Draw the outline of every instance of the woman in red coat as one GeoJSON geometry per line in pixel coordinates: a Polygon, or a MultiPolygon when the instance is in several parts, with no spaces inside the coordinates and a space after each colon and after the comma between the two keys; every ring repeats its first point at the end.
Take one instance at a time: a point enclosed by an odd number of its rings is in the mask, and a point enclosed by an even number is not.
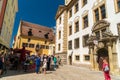
{"type": "Polygon", "coordinates": [[[103,69],[105,80],[111,80],[111,78],[109,72],[110,71],[108,63],[106,59],[103,59],[103,69]]]}

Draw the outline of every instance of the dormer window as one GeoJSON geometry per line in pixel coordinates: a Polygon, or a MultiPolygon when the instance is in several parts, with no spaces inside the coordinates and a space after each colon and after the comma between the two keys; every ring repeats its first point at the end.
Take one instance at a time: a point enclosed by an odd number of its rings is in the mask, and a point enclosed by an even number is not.
{"type": "Polygon", "coordinates": [[[29,29],[28,34],[28,36],[32,36],[33,34],[32,33],[32,29],[29,29]]]}
{"type": "Polygon", "coordinates": [[[43,31],[38,31],[41,33],[43,31]]]}
{"type": "Polygon", "coordinates": [[[44,35],[46,39],[50,38],[48,36],[49,32],[44,35]]]}

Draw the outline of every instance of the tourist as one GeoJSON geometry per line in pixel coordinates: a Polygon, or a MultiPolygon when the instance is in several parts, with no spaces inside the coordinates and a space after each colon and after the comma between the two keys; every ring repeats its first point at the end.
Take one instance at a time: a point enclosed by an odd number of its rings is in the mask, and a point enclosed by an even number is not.
{"type": "Polygon", "coordinates": [[[103,59],[103,67],[102,67],[104,74],[105,80],[111,80],[110,73],[109,75],[110,68],[109,70],[109,65],[106,59],[103,59]]]}
{"type": "Polygon", "coordinates": [[[53,59],[54,63],[54,70],[56,70],[57,63],[57,59],[55,55],[53,59]]]}
{"type": "Polygon", "coordinates": [[[50,54],[47,58],[47,70],[50,70],[51,61],[51,57],[50,54]]]}
{"type": "Polygon", "coordinates": [[[44,71],[44,74],[46,74],[47,62],[47,57],[45,55],[43,62],[43,67],[42,67],[44,71]]]}
{"type": "Polygon", "coordinates": [[[38,74],[40,67],[40,63],[41,61],[39,56],[37,56],[36,61],[36,73],[38,74]]]}
{"type": "Polygon", "coordinates": [[[60,64],[61,66],[61,59],[59,56],[57,58],[58,68],[60,64]]]}

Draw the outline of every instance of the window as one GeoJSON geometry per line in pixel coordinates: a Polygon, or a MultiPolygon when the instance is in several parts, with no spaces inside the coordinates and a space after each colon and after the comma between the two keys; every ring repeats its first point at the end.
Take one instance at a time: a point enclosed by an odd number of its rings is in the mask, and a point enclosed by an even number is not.
{"type": "Polygon", "coordinates": [[[80,56],[79,55],[75,55],[75,60],[78,60],[76,61],[80,60],[80,56]]]}
{"type": "Polygon", "coordinates": [[[61,39],[61,31],[59,31],[59,39],[61,39]]]}
{"type": "Polygon", "coordinates": [[[89,61],[90,60],[90,56],[88,55],[84,55],[84,57],[85,61],[89,61]]]}
{"type": "Polygon", "coordinates": [[[28,47],[28,43],[22,43],[22,47],[28,47]]]}
{"type": "Polygon", "coordinates": [[[58,45],[58,51],[60,51],[60,49],[61,45],[59,43],[58,45]]]}
{"type": "Polygon", "coordinates": [[[103,6],[99,6],[95,9],[94,10],[94,15],[95,21],[93,22],[96,22],[105,18],[106,18],[106,11],[105,4],[101,5],[103,6]]]}
{"type": "Polygon", "coordinates": [[[68,49],[71,50],[72,48],[72,41],[73,40],[69,41],[68,45],[68,49]]]}
{"type": "Polygon", "coordinates": [[[117,0],[117,6],[119,12],[120,10],[120,0],[117,0]]]}
{"type": "Polygon", "coordinates": [[[87,35],[83,36],[83,47],[86,47],[88,45],[87,42],[87,41],[89,37],[88,33],[87,35]]]}
{"type": "Polygon", "coordinates": [[[59,19],[59,24],[61,24],[61,16],[59,19]]]}
{"type": "Polygon", "coordinates": [[[120,0],[115,0],[115,4],[116,12],[120,12],[120,0]]]}
{"type": "Polygon", "coordinates": [[[94,9],[95,16],[95,20],[96,22],[99,21],[99,10],[97,8],[95,11],[94,9]]]}
{"type": "Polygon", "coordinates": [[[101,29],[95,32],[95,33],[97,40],[101,39],[106,36],[103,35],[104,31],[105,33],[107,29],[106,28],[102,28],[104,29],[101,29]]]}
{"type": "Polygon", "coordinates": [[[46,49],[49,49],[49,46],[46,46],[46,49]]]}
{"type": "Polygon", "coordinates": [[[29,44],[29,48],[34,48],[34,44],[29,44]]]}
{"type": "Polygon", "coordinates": [[[69,26],[69,35],[72,35],[72,26],[73,25],[69,26]]]}
{"type": "Polygon", "coordinates": [[[28,38],[28,42],[32,41],[30,40],[32,39],[28,38]]]}
{"type": "Polygon", "coordinates": [[[104,32],[106,32],[106,28],[101,30],[102,33],[102,37],[106,37],[103,35],[104,32]]]}
{"type": "Polygon", "coordinates": [[[45,45],[41,45],[40,47],[41,49],[45,49],[45,45]]]}
{"type": "Polygon", "coordinates": [[[82,6],[85,6],[87,4],[87,0],[82,0],[82,6]]]}
{"type": "Polygon", "coordinates": [[[95,32],[97,40],[101,39],[100,38],[100,31],[96,31],[98,32],[95,32]]]}
{"type": "Polygon", "coordinates": [[[74,47],[75,49],[79,48],[79,38],[78,38],[74,40],[74,47]]]}
{"type": "Polygon", "coordinates": [[[118,25],[118,31],[119,43],[120,41],[120,22],[118,25]]]}
{"type": "Polygon", "coordinates": [[[45,44],[47,44],[47,41],[45,41],[45,44]]]}
{"type": "Polygon", "coordinates": [[[33,34],[32,33],[32,29],[29,29],[28,34],[28,36],[32,36],[33,34]]]}
{"type": "Polygon", "coordinates": [[[75,22],[75,32],[78,32],[79,30],[79,21],[75,22]]]}
{"type": "Polygon", "coordinates": [[[87,15],[83,17],[83,28],[89,27],[88,26],[88,15],[87,15]]]}
{"type": "Polygon", "coordinates": [[[72,9],[70,9],[69,12],[69,18],[72,17],[72,9]]]}
{"type": "Polygon", "coordinates": [[[100,7],[101,13],[101,19],[102,19],[106,18],[106,14],[105,5],[103,5],[100,7]]]}
{"type": "Polygon", "coordinates": [[[77,4],[79,3],[75,4],[75,14],[79,9],[79,5],[77,4]]]}

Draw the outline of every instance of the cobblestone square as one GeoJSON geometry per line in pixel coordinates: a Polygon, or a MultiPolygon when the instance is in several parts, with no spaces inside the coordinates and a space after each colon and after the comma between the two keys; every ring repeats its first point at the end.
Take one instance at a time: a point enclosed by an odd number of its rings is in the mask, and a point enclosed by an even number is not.
{"type": "MultiPolygon", "coordinates": [[[[65,65],[63,66],[62,66],[58,69],[55,71],[47,71],[47,74],[46,75],[42,73],[42,74],[31,73],[27,73],[15,71],[10,71],[5,75],[0,78],[0,80],[104,80],[104,77],[102,72],[98,71],[91,71],[90,69],[82,67],[78,67],[74,66],[65,65]]],[[[113,80],[120,80],[120,76],[115,76],[111,75],[112,79],[113,80]]]]}

